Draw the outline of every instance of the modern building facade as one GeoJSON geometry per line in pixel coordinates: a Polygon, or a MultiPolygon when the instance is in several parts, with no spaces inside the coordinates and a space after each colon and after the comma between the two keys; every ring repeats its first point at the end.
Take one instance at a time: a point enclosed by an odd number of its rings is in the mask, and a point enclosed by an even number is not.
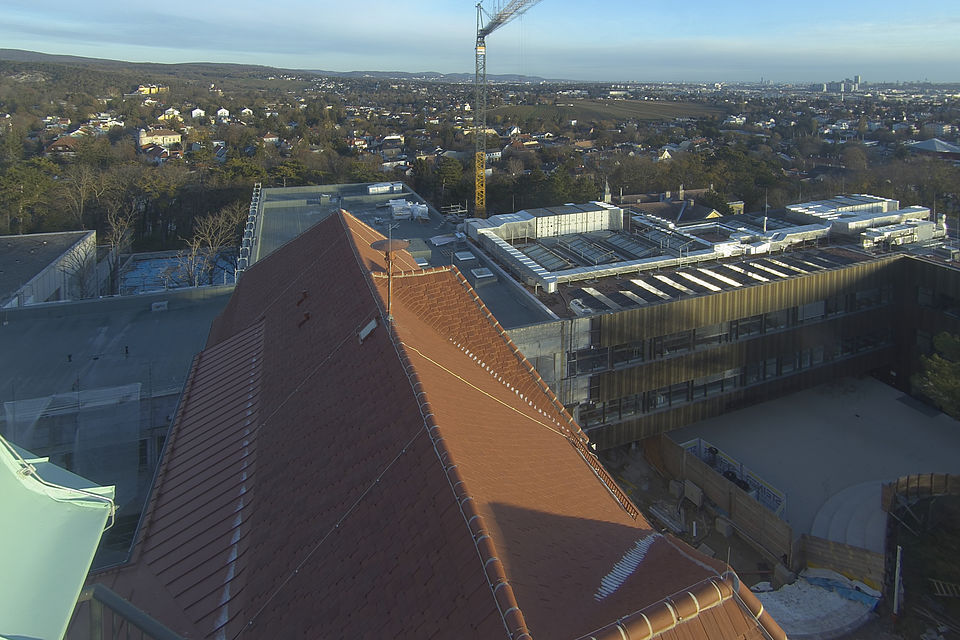
{"type": "MultiPolygon", "coordinates": [[[[805,258],[835,259],[834,265],[811,273],[707,294],[683,296],[659,303],[511,330],[511,336],[536,364],[600,449],[642,439],[712,416],[840,377],[872,373],[907,392],[910,375],[917,370],[919,354],[931,350],[931,337],[940,331],[960,331],[960,270],[928,259],[897,254],[868,258],[838,248],[804,254],[805,258]]],[[[739,264],[750,274],[769,262],[752,261],[739,264]]],[[[780,264],[800,260],[798,256],[780,256],[780,264]]],[[[710,270],[720,276],[721,266],[710,270]]]]}
{"type": "Polygon", "coordinates": [[[938,234],[924,236],[931,247],[945,236],[944,222],[926,221],[930,211],[919,207],[900,208],[897,202],[869,196],[854,196],[798,206],[784,218],[763,217],[761,229],[732,232],[702,224],[675,230],[650,226],[646,220],[634,219],[633,232],[624,239],[623,232],[584,234],[550,246],[510,245],[521,266],[506,265],[517,274],[524,273],[521,261],[552,251],[550,258],[575,259],[569,248],[580,245],[582,253],[634,249],[660,237],[666,251],[644,259],[578,266],[592,278],[554,270],[553,289],[537,297],[561,319],[510,329],[514,339],[601,449],[637,441],[696,421],[843,376],[871,373],[907,392],[921,353],[928,352],[936,331],[960,331],[960,274],[947,249],[891,253],[897,242],[872,242],[893,235],[893,227],[938,234]],[[684,238],[702,240],[707,247],[685,253],[679,242],[684,238]]]}

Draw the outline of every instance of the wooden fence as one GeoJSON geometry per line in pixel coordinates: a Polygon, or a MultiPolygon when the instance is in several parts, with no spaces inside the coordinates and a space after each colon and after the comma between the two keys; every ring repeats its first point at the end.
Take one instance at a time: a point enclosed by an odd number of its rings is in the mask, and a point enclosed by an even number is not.
{"type": "Polygon", "coordinates": [[[801,535],[802,561],[806,566],[831,569],[849,578],[861,581],[873,588],[879,590],[883,588],[885,568],[884,554],[809,535],[801,535]]]}
{"type": "Polygon", "coordinates": [[[888,512],[896,506],[895,499],[896,494],[902,496],[908,500],[930,497],[937,495],[960,495],[960,476],[943,473],[930,473],[928,474],[918,474],[902,477],[894,482],[886,484],[882,487],[881,502],[883,510],[888,512]]]}
{"type": "Polygon", "coordinates": [[[778,561],[784,562],[790,568],[793,557],[793,536],[791,527],[754,498],[695,456],[689,454],[664,434],[645,443],[645,447],[650,448],[649,457],[657,463],[661,464],[668,475],[681,480],[689,480],[701,488],[704,494],[724,512],[742,536],[778,561]]]}

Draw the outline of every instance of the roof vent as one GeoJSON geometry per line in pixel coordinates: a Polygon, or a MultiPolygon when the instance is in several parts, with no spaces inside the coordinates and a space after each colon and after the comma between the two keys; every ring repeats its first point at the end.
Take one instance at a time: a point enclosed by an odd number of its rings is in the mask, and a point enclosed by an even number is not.
{"type": "Polygon", "coordinates": [[[369,336],[376,327],[377,323],[376,318],[373,318],[370,322],[361,329],[358,334],[360,344],[369,336]]]}

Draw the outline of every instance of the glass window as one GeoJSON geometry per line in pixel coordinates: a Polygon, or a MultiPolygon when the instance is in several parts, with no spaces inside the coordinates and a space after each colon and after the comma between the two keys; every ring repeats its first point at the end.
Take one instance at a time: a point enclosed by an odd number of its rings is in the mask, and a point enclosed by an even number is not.
{"type": "Polygon", "coordinates": [[[773,358],[769,358],[764,361],[764,379],[768,379],[777,376],[777,358],[775,357],[773,358]]]}
{"type": "Polygon", "coordinates": [[[642,394],[633,394],[623,398],[620,405],[621,416],[625,417],[639,413],[642,409],[642,394]]]}
{"type": "Polygon", "coordinates": [[[856,341],[854,337],[842,337],[840,343],[840,355],[845,356],[853,354],[855,350],[856,341]]]}
{"type": "Polygon", "coordinates": [[[697,328],[694,333],[694,348],[698,348],[722,343],[729,341],[729,335],[727,323],[720,323],[713,325],[697,328]]]}
{"type": "Polygon", "coordinates": [[[710,397],[722,393],[724,389],[723,382],[723,373],[710,377],[705,385],[705,396],[710,397]]]}
{"type": "Polygon", "coordinates": [[[862,291],[855,292],[855,309],[857,310],[874,307],[880,305],[880,290],[878,288],[862,291]]]}
{"type": "Polygon", "coordinates": [[[644,361],[644,341],[640,341],[623,345],[619,345],[611,349],[612,365],[615,367],[644,361]]]}
{"type": "Polygon", "coordinates": [[[601,404],[588,403],[580,405],[579,416],[579,422],[584,426],[590,426],[602,423],[603,421],[603,408],[601,404]]]}
{"type": "Polygon", "coordinates": [[[814,367],[823,363],[825,358],[825,351],[823,346],[819,346],[811,349],[811,363],[814,367]]]}
{"type": "Polygon", "coordinates": [[[793,372],[797,368],[796,364],[800,354],[791,354],[781,358],[780,367],[780,372],[782,376],[793,372]]]}
{"type": "Polygon", "coordinates": [[[832,296],[825,301],[825,313],[828,317],[841,314],[844,312],[844,296],[840,295],[836,296],[832,296]]]}
{"type": "Polygon", "coordinates": [[[799,306],[797,312],[797,319],[798,323],[802,323],[814,321],[822,319],[826,312],[826,301],[823,300],[799,306]]]}
{"type": "Polygon", "coordinates": [[[750,317],[739,320],[737,324],[737,339],[742,339],[751,336],[761,334],[763,323],[763,317],[760,315],[750,317]]]}
{"type": "Polygon", "coordinates": [[[608,367],[609,348],[586,348],[568,354],[568,371],[571,376],[590,372],[606,370],[608,367]]]}
{"type": "Polygon", "coordinates": [[[690,386],[688,382],[682,382],[669,387],[669,395],[670,405],[673,406],[683,404],[689,401],[689,388],[690,386]]]}
{"type": "Polygon", "coordinates": [[[786,328],[788,324],[789,311],[785,309],[764,314],[764,331],[767,332],[774,331],[786,328]]]}
{"type": "Polygon", "coordinates": [[[881,304],[888,304],[892,301],[893,295],[892,285],[883,285],[880,289],[880,300],[881,304]]]}
{"type": "Polygon", "coordinates": [[[740,368],[725,371],[723,375],[722,385],[724,391],[729,391],[739,386],[739,381],[741,373],[740,368]]]}
{"type": "Polygon", "coordinates": [[[689,331],[685,331],[663,337],[663,350],[665,355],[675,353],[680,353],[690,350],[690,340],[691,336],[689,331]]]}
{"type": "Polygon", "coordinates": [[[650,411],[658,409],[667,405],[669,403],[667,394],[670,388],[663,388],[647,392],[647,405],[650,411]]]}
{"type": "Polygon", "coordinates": [[[616,420],[620,418],[620,407],[621,403],[620,399],[615,399],[606,402],[604,405],[604,420],[607,421],[616,420]]]}

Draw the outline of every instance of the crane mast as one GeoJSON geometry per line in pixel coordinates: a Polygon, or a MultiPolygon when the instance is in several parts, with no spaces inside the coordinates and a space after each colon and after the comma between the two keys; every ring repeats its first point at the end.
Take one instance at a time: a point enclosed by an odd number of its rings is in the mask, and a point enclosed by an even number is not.
{"type": "Polygon", "coordinates": [[[505,6],[484,25],[482,3],[477,3],[477,32],[475,50],[475,113],[474,117],[475,151],[474,163],[475,175],[475,217],[486,218],[485,186],[487,85],[486,74],[486,36],[524,12],[541,0],[512,0],[505,6]]]}

